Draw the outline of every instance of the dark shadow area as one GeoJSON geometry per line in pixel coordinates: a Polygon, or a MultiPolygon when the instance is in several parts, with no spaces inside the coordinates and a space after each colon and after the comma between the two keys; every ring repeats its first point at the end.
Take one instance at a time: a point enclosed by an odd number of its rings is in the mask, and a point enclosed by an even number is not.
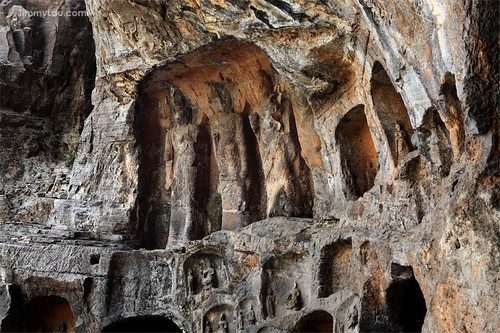
{"type": "Polygon", "coordinates": [[[29,332],[75,332],[75,325],[74,316],[70,305],[66,299],[58,296],[44,296],[32,299],[28,302],[27,311],[27,321],[26,330],[29,332]]]}
{"type": "Polygon", "coordinates": [[[297,324],[293,332],[316,333],[329,333],[333,332],[333,319],[332,315],[325,311],[318,310],[304,316],[297,324]]]}
{"type": "Polygon", "coordinates": [[[364,111],[364,105],[358,105],[347,113],[340,122],[336,130],[336,139],[337,143],[340,147],[341,168],[345,185],[344,191],[347,199],[355,200],[373,187],[378,168],[378,160],[374,144],[364,111]]]}
{"type": "Polygon", "coordinates": [[[387,311],[391,326],[393,332],[421,332],[427,310],[424,297],[418,283],[413,275],[413,271],[411,267],[402,266],[392,263],[393,281],[386,292],[386,303],[387,311]]]}
{"type": "Polygon", "coordinates": [[[15,285],[9,285],[8,289],[10,297],[10,303],[9,310],[6,317],[1,322],[0,332],[24,332],[25,330],[24,326],[25,312],[25,301],[20,288],[15,285]]]}
{"type": "Polygon", "coordinates": [[[102,332],[170,332],[182,332],[182,330],[172,321],[166,318],[158,316],[144,316],[138,317],[128,318],[111,324],[103,328],[102,332]]]}

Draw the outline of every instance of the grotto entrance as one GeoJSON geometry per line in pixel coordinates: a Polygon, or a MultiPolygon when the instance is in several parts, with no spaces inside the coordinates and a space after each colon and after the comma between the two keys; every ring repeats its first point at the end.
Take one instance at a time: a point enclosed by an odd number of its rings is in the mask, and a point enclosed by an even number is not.
{"type": "Polygon", "coordinates": [[[387,311],[392,331],[397,332],[421,332],[422,327],[427,310],[424,297],[418,283],[413,274],[412,267],[402,266],[393,263],[391,266],[393,281],[386,291],[386,301],[387,311]]]}
{"type": "Polygon", "coordinates": [[[101,332],[170,332],[182,332],[182,330],[172,321],[166,318],[159,316],[143,316],[137,317],[129,318],[113,323],[105,327],[101,332]]]}
{"type": "Polygon", "coordinates": [[[364,111],[364,105],[358,105],[349,111],[341,120],[336,130],[336,140],[340,147],[341,168],[345,181],[344,190],[346,198],[355,200],[373,187],[378,168],[378,160],[374,144],[364,111]]]}
{"type": "Polygon", "coordinates": [[[287,83],[280,78],[267,55],[255,45],[233,39],[229,39],[204,46],[153,72],[145,77],[139,88],[140,96],[136,128],[139,138],[139,190],[135,213],[131,217],[138,246],[150,249],[181,245],[190,240],[200,239],[214,231],[235,229],[270,216],[311,216],[313,203],[312,173],[302,156],[293,106],[287,83]]]}
{"type": "Polygon", "coordinates": [[[70,305],[66,299],[58,296],[44,296],[35,298],[29,301],[27,307],[27,324],[26,328],[28,332],[75,332],[75,322],[73,313],[70,305]]]}
{"type": "Polygon", "coordinates": [[[293,332],[322,333],[329,333],[333,332],[333,319],[332,315],[325,311],[319,310],[311,313],[302,318],[298,323],[293,331],[293,332]]]}

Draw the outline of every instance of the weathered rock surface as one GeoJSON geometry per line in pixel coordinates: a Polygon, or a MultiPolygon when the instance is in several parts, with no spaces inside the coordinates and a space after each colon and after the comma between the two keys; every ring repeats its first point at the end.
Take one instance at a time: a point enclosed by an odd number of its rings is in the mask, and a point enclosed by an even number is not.
{"type": "Polygon", "coordinates": [[[462,0],[374,1],[370,0],[308,1],[221,1],[99,0],[59,2],[55,1],[3,1],[0,14],[1,107],[0,112],[0,323],[1,331],[48,330],[76,331],[293,332],[365,332],[369,331],[494,332],[498,326],[499,213],[498,84],[498,7],[494,1],[462,0]],[[23,12],[55,9],[63,11],[86,8],[88,17],[33,18],[23,12]],[[66,163],[78,149],[71,171],[66,163]]]}

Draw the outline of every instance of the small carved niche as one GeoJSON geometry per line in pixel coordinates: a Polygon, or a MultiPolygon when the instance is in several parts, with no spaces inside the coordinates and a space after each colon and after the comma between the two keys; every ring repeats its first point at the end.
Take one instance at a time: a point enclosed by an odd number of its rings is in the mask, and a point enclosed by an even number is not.
{"type": "Polygon", "coordinates": [[[341,240],[329,245],[326,245],[321,252],[319,274],[319,282],[318,297],[323,298],[331,295],[336,292],[344,289],[350,285],[351,275],[352,251],[352,242],[350,238],[345,240],[341,240]]]}
{"type": "Polygon", "coordinates": [[[75,332],[75,322],[73,313],[70,305],[66,299],[58,296],[44,296],[35,298],[29,301],[27,307],[27,331],[32,332],[75,332]]]}
{"type": "Polygon", "coordinates": [[[343,175],[345,196],[349,199],[356,199],[373,187],[377,173],[378,167],[378,161],[376,151],[368,124],[366,118],[363,105],[358,105],[347,113],[340,122],[336,130],[336,140],[340,148],[341,171],[343,175]]]}
{"type": "Polygon", "coordinates": [[[236,316],[235,315],[233,306],[228,304],[222,304],[216,306],[212,308],[207,312],[203,318],[203,332],[213,332],[222,333],[237,332],[237,326],[235,320],[236,316]]]}
{"type": "Polygon", "coordinates": [[[224,287],[227,283],[228,279],[228,274],[223,257],[217,254],[209,253],[196,253],[191,256],[184,262],[183,266],[186,291],[187,294],[197,294],[203,291],[210,291],[210,290],[224,287]]]}
{"type": "Polygon", "coordinates": [[[151,279],[152,273],[149,265],[149,261],[140,254],[131,252],[117,252],[112,255],[107,278],[107,286],[106,301],[108,314],[113,314],[125,312],[134,312],[138,311],[141,304],[140,300],[149,297],[151,292],[151,279]]]}
{"type": "Polygon", "coordinates": [[[395,165],[397,166],[404,156],[415,149],[412,145],[411,138],[413,131],[406,107],[403,100],[394,87],[386,71],[380,62],[376,61],[373,65],[371,83],[371,92],[374,110],[380,122],[389,145],[391,155],[395,165]]]}
{"type": "MultiPolygon", "coordinates": [[[[309,304],[311,280],[308,265],[304,256],[299,254],[291,253],[285,255],[269,259],[263,266],[261,297],[260,298],[264,305],[268,296],[272,296],[273,309],[272,310],[274,316],[280,316],[292,311],[299,310],[309,304]],[[297,299],[294,303],[292,298],[297,299]]],[[[266,317],[270,316],[269,310],[266,305],[266,317]]]]}

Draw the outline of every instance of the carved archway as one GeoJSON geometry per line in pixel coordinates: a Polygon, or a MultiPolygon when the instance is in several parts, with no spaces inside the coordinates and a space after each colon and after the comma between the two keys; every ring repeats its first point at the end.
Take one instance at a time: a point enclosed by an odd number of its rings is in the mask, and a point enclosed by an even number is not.
{"type": "Polygon", "coordinates": [[[143,248],[163,248],[168,244],[173,246],[201,238],[217,230],[233,230],[269,216],[308,216],[312,214],[313,197],[312,174],[301,153],[294,110],[288,91],[288,86],[275,71],[267,55],[255,45],[232,39],[204,46],[182,57],[177,61],[155,70],[143,80],[139,89],[140,97],[136,127],[140,140],[139,191],[135,214],[131,217],[136,226],[136,238],[143,248]]]}
{"type": "Polygon", "coordinates": [[[127,318],[110,324],[103,328],[102,332],[170,332],[183,332],[180,327],[171,320],[164,317],[158,316],[140,316],[138,317],[127,318]]]}
{"type": "Polygon", "coordinates": [[[292,332],[323,333],[333,333],[333,316],[329,313],[325,311],[321,310],[317,310],[308,314],[302,318],[298,322],[292,332]]]}
{"type": "Polygon", "coordinates": [[[58,296],[44,296],[42,297],[37,297],[29,301],[27,307],[27,331],[32,332],[75,332],[75,321],[72,309],[67,300],[58,296]]]}

